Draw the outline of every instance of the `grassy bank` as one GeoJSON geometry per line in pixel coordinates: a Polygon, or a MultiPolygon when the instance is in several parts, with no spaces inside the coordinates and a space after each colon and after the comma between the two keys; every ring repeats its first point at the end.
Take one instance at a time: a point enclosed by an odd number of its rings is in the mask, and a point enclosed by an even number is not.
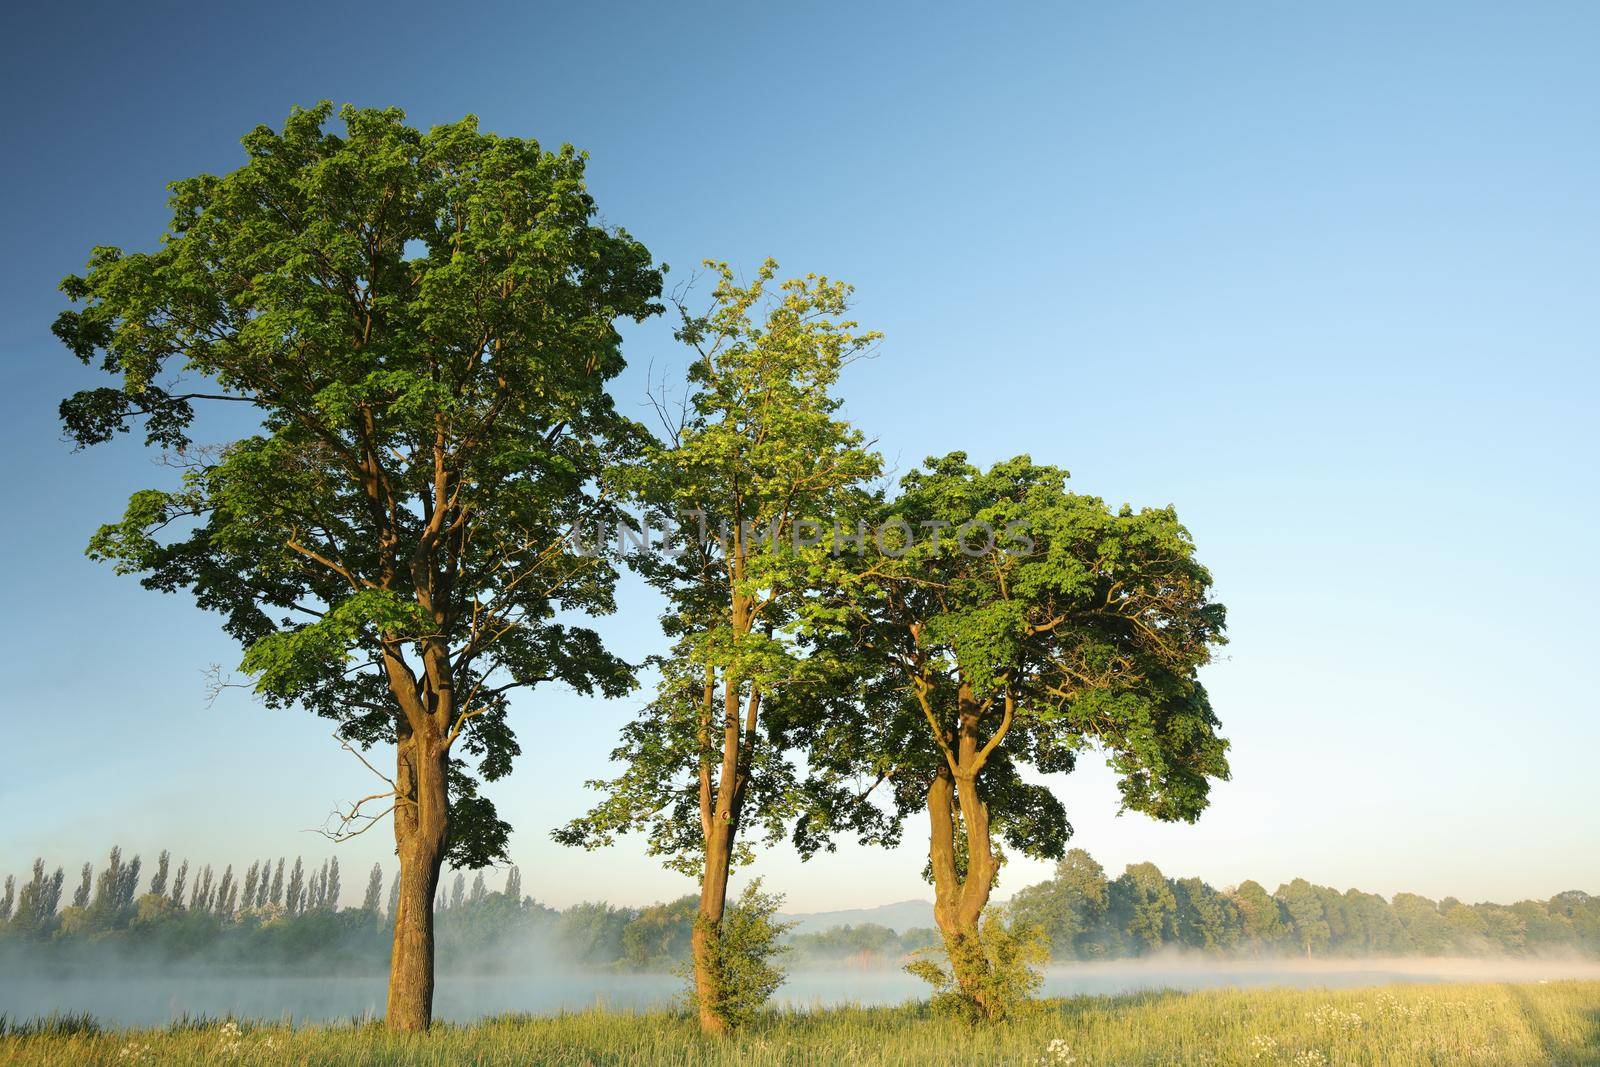
{"type": "Polygon", "coordinates": [[[375,1024],[321,1027],[222,1023],[135,1031],[101,1031],[82,1019],[32,1027],[11,1022],[0,1042],[0,1064],[519,1064],[603,1065],[708,1064],[1036,1064],[1045,1067],[1181,1063],[1327,1065],[1600,1064],[1600,981],[1536,984],[1411,985],[1351,990],[1238,990],[1074,998],[1044,1002],[1032,1014],[999,1027],[975,1030],[929,1016],[924,1006],[780,1013],[728,1041],[706,1041],[681,1016],[597,1011],[543,1018],[506,1018],[439,1028],[425,1037],[394,1037],[375,1024]]]}

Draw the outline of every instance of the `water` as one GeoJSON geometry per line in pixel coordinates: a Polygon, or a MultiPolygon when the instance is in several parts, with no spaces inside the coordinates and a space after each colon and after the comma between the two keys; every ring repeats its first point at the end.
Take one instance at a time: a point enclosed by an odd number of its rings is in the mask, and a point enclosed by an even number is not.
{"type": "MultiPolygon", "coordinates": [[[[234,974],[121,973],[78,977],[42,977],[19,973],[0,974],[0,1013],[17,1019],[58,1012],[88,1012],[108,1026],[160,1025],[187,1016],[323,1021],[382,1016],[386,986],[382,976],[335,978],[234,974]]],[[[1565,978],[1600,978],[1600,964],[1571,962],[1440,960],[1232,961],[1170,959],[1060,965],[1048,969],[1043,993],[1053,996],[1123,993],[1154,989],[1189,990],[1222,987],[1351,987],[1404,982],[1481,981],[1535,981],[1565,978]]],[[[617,1011],[671,1007],[681,988],[678,978],[660,974],[616,974],[547,969],[508,975],[440,975],[436,991],[436,1015],[443,1020],[464,1021],[501,1013],[544,1014],[603,1006],[617,1011]]],[[[808,1008],[853,1003],[868,1005],[896,1004],[926,996],[926,985],[893,967],[796,968],[776,998],[786,1006],[808,1008]]]]}

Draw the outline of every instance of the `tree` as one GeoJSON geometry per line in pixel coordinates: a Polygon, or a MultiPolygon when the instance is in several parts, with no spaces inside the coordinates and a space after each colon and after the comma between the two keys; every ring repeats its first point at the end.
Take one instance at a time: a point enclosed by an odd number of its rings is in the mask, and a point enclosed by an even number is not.
{"type": "MultiPolygon", "coordinates": [[[[179,487],[136,492],[124,518],[95,534],[89,552],[161,591],[189,589],[245,649],[241,666],[266,704],[301,707],[333,720],[346,747],[393,746],[393,766],[380,791],[336,813],[334,837],[358,833],[392,811],[402,890],[391,963],[387,1022],[399,1030],[425,1029],[432,1016],[432,900],[441,863],[478,868],[503,854],[508,830],[476,783],[506,775],[518,750],[507,712],[509,692],[551,681],[616,696],[631,684],[630,671],[588,630],[557,622],[558,613],[611,611],[613,568],[572,545],[573,524],[603,505],[589,491],[628,432],[603,387],[623,367],[615,320],[655,314],[661,279],[644,248],[623,232],[597,224],[579,152],[480,132],[473,117],[423,133],[406,125],[402,111],[342,108],[339,134],[328,103],[293,112],[280,132],[260,126],[244,138],[247,161],[232,173],[191,178],[172,185],[173,220],[156,253],[96,248],[85,276],[65,279],[63,290],[84,308],[62,314],[54,330],[78,358],[120,378],[119,386],[85,390],[61,405],[66,430],[81,446],[103,442],[142,420],[146,444],[165,450],[184,471],[179,487]],[[240,407],[260,424],[214,449],[193,447],[199,411],[240,407]]],[[[238,418],[215,423],[214,433],[237,434],[238,418]]]]}
{"type": "Polygon", "coordinates": [[[1279,945],[1287,934],[1279,903],[1255,880],[1245,880],[1229,895],[1241,917],[1242,939],[1258,953],[1279,945]]]}
{"type": "Polygon", "coordinates": [[[90,901],[92,886],[92,865],[86,861],[81,870],[80,882],[74,893],[71,906],[80,909],[86,908],[90,901]]]}
{"type": "Polygon", "coordinates": [[[36,859],[33,865],[31,879],[22,885],[17,894],[15,909],[8,926],[25,937],[43,939],[50,936],[57,924],[56,914],[64,882],[64,870],[59,867],[51,874],[47,875],[44,860],[36,859]]]}
{"type": "Polygon", "coordinates": [[[184,895],[185,884],[188,873],[188,862],[185,858],[181,863],[174,878],[170,898],[173,908],[177,909],[182,907],[184,895]]]}
{"type": "Polygon", "coordinates": [[[301,857],[297,856],[296,862],[290,873],[286,888],[285,905],[285,912],[292,916],[298,914],[303,910],[304,882],[303,864],[301,857]]]}
{"type": "Polygon", "coordinates": [[[647,832],[651,850],[676,869],[700,877],[701,891],[693,939],[694,979],[701,1027],[721,1033],[748,1009],[747,991],[723,986],[765,972],[756,965],[717,965],[734,958],[719,948],[731,869],[751,855],[740,833],[759,827],[769,842],[781,839],[797,806],[798,783],[781,741],[766,725],[767,712],[787,689],[818,678],[789,633],[808,595],[833,561],[825,544],[829,524],[849,520],[863,482],[880,468],[859,432],[836,415],[841,402],[831,394],[843,366],[865,352],[879,337],[846,318],[851,287],[813,274],[770,289],[778,267],[769,259],[749,285],[740,285],[727,264],[708,264],[718,275],[711,312],[698,317],[683,309],[678,337],[693,348],[688,395],[679,419],[667,425],[667,439],[647,447],[628,484],[649,509],[645,526],[663,529],[676,540],[667,551],[638,550],[631,561],[669,600],[662,626],[675,645],[662,663],[656,699],[627,727],[615,755],[627,768],[614,781],[590,783],[609,794],[594,810],[555,834],[564,843],[596,847],[631,829],[647,832]]]}
{"type": "Polygon", "coordinates": [[[1073,848],[1057,863],[1053,877],[1045,882],[1019,890],[1011,900],[1012,913],[1017,923],[1038,928],[1050,941],[1052,955],[1061,958],[1086,958],[1108,954],[1103,939],[1095,940],[1106,918],[1109,885],[1103,867],[1082,849],[1073,848]]]}
{"type": "Polygon", "coordinates": [[[1314,950],[1327,949],[1331,939],[1331,932],[1322,897],[1315,887],[1302,878],[1298,878],[1280,887],[1275,895],[1288,917],[1293,936],[1309,958],[1313,956],[1314,950]]]}
{"type": "Polygon", "coordinates": [[[1135,949],[1140,952],[1153,952],[1176,938],[1178,901],[1172,887],[1156,865],[1149,862],[1127,865],[1123,875],[1110,884],[1111,911],[1121,927],[1126,930],[1135,949]]]}
{"type": "Polygon", "coordinates": [[[381,901],[383,877],[381,865],[375,863],[371,869],[361,909],[367,916],[376,917],[379,913],[379,908],[381,901]]]}
{"type": "Polygon", "coordinates": [[[168,850],[163,849],[158,856],[156,871],[152,879],[149,892],[158,896],[164,896],[166,892],[169,874],[170,854],[168,850]]]}
{"type": "Polygon", "coordinates": [[[1176,927],[1178,941],[1188,946],[1214,952],[1230,949],[1240,936],[1241,922],[1238,910],[1230,899],[1199,878],[1183,878],[1171,884],[1177,901],[1176,927]]]}
{"type": "MultiPolygon", "coordinates": [[[[859,564],[813,614],[813,640],[861,670],[860,679],[833,687],[828,714],[801,719],[795,730],[807,738],[807,759],[825,785],[818,797],[846,781],[892,782],[891,824],[920,807],[928,814],[935,915],[958,983],[983,1017],[1003,1014],[1003,1005],[984,1002],[987,959],[979,923],[1003,859],[996,838],[1030,856],[1059,859],[1071,831],[1064,809],[1046,786],[1023,779],[1026,764],[1046,774],[1069,772],[1080,750],[1098,744],[1118,774],[1123,807],[1164,820],[1194,821],[1207,804],[1210,780],[1227,776],[1226,747],[1197,672],[1223,637],[1224,610],[1209,598],[1210,575],[1195,559],[1192,541],[1170,508],[1113,511],[1097,498],[1066,492],[1066,472],[1019,457],[982,471],[955,452],[905,476],[899,496],[885,505],[859,564]]],[[[807,816],[823,826],[841,818],[835,805],[821,804],[807,816]]],[[[883,840],[894,837],[862,819],[883,840]]]]}
{"type": "Polygon", "coordinates": [[[514,865],[509,868],[503,893],[508,899],[514,903],[520,904],[522,900],[522,887],[520,871],[518,867],[514,865]]]}
{"type": "Polygon", "coordinates": [[[384,914],[385,920],[392,925],[398,914],[399,892],[399,879],[395,878],[391,880],[389,892],[384,914]]]}

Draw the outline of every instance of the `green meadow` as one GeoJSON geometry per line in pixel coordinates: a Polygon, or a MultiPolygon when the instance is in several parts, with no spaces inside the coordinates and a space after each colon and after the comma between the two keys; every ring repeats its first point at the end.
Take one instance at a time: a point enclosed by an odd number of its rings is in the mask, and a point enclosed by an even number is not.
{"type": "Polygon", "coordinates": [[[67,1017],[28,1024],[8,1023],[0,1044],[0,1063],[54,1065],[105,1064],[434,1064],[579,1065],[1000,1064],[1051,1067],[1154,1064],[1427,1065],[1600,1065],[1600,981],[1560,981],[1534,984],[1401,985],[1348,990],[1296,989],[1233,990],[1045,1000],[1006,1024],[974,1027],[931,1015],[925,1004],[771,1013],[727,1039],[702,1036],[690,1017],[668,1013],[621,1013],[601,1010],[547,1017],[502,1017],[465,1025],[436,1024],[427,1035],[393,1033],[374,1021],[328,1026],[223,1022],[183,1023],[156,1030],[100,1030],[91,1019],[67,1017]]]}

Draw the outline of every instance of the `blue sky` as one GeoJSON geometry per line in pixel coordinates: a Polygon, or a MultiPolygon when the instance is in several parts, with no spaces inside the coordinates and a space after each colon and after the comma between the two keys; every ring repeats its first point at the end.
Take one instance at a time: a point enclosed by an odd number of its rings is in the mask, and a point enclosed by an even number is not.
{"type": "MultiPolygon", "coordinates": [[[[1122,502],[1177,505],[1231,610],[1232,644],[1206,677],[1233,748],[1234,776],[1196,827],[1116,816],[1111,778],[1093,766],[1058,782],[1083,845],[1114,870],[1141,858],[1224,885],[1249,877],[1499,900],[1600,887],[1592,607],[1600,593],[1594,488],[1600,246],[1600,7],[1456,3],[921,6],[484,5],[446,15],[422,5],[12,5],[0,19],[7,121],[0,130],[7,252],[0,262],[0,439],[11,459],[13,518],[5,526],[0,866],[19,873],[36,853],[70,866],[119,842],[148,855],[164,845],[214,863],[329,848],[305,830],[368,783],[316,718],[262,709],[233,693],[207,707],[201,670],[238,654],[185,597],[152,595],[81,556],[88,533],[161,472],[133,443],[73,454],[58,434],[55,403],[92,380],[49,336],[59,281],[98,243],[148,248],[162,230],[166,181],[239,162],[238,136],[318,98],[403,108],[422,127],[476,112],[487,129],[587,148],[600,208],[686,278],[702,257],[826,272],[857,284],[859,318],[888,337],[842,384],[849,412],[901,469],[956,447],[985,462],[1023,452],[1070,469],[1079,488],[1122,502]]],[[[637,904],[687,890],[630,844],[594,855],[558,848],[547,830],[579,812],[634,702],[540,693],[518,704],[525,757],[497,797],[529,891],[559,906],[590,897],[637,904]]],[[[763,870],[799,911],[920,897],[923,833],[915,824],[899,853],[851,849],[802,865],[785,849],[762,857],[763,870]]],[[[619,402],[642,411],[645,371],[680,362],[661,323],[630,330],[619,402]]],[[[659,648],[650,598],[632,584],[603,630],[629,656],[659,648]]],[[[377,831],[340,852],[355,869],[389,855],[377,831]]],[[[1002,874],[1002,895],[1046,872],[1019,861],[1002,874]]]]}

